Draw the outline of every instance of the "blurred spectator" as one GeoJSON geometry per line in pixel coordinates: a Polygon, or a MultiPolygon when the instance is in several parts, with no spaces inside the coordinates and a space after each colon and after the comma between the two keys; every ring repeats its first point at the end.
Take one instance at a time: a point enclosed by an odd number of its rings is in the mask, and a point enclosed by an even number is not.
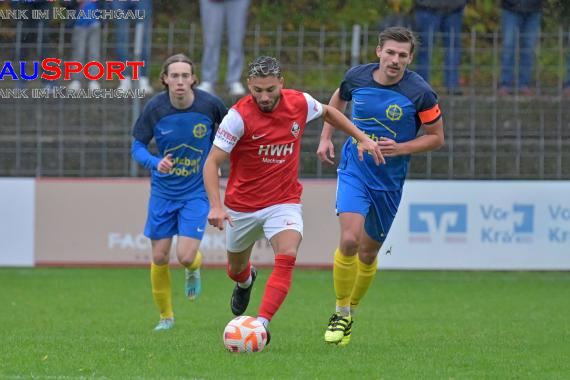
{"type": "Polygon", "coordinates": [[[513,83],[515,68],[515,49],[519,41],[520,58],[518,64],[518,79],[514,84],[520,91],[524,95],[532,95],[533,91],[529,88],[534,61],[534,50],[540,31],[542,0],[501,0],[501,15],[502,35],[503,41],[501,79],[499,93],[501,95],[506,95],[512,92],[513,83]]]}
{"type": "Polygon", "coordinates": [[[412,30],[414,29],[414,25],[413,18],[404,10],[402,8],[401,0],[388,0],[388,5],[391,11],[378,23],[378,32],[382,31],[387,28],[397,26],[403,27],[412,30]]]}
{"type": "MultiPolygon", "coordinates": [[[[53,3],[47,0],[36,0],[32,2],[26,1],[20,1],[16,3],[12,3],[13,8],[27,11],[27,19],[22,19],[17,22],[21,30],[20,44],[16,43],[15,56],[15,62],[26,61],[29,59],[30,48],[36,51],[38,61],[42,61],[47,58],[49,53],[47,48],[49,33],[49,19],[36,19],[32,18],[32,10],[49,11],[51,16],[51,10],[53,7],[53,3]]],[[[51,90],[54,82],[46,79],[42,79],[42,87],[46,88],[51,90]]],[[[28,80],[20,79],[16,85],[21,88],[27,87],[28,80]]],[[[38,75],[42,74],[40,66],[38,75]]]]}
{"type": "MultiPolygon", "coordinates": [[[[101,32],[101,24],[100,20],[91,18],[85,19],[81,18],[74,21],[72,36],[72,60],[80,62],[84,65],[89,62],[94,61],[99,62],[100,56],[101,32]]],[[[76,11],[83,10],[87,16],[89,12],[98,9],[98,2],[94,2],[87,0],[77,0],[76,11]]],[[[68,87],[69,89],[78,90],[81,88],[81,78],[84,77],[83,73],[74,73],[72,76],[72,81],[68,87]]],[[[101,85],[95,80],[89,80],[88,89],[99,89],[101,85]]],[[[92,67],[90,73],[93,75],[99,71],[96,67],[92,67]]]]}
{"type": "MultiPolygon", "coordinates": [[[[115,19],[117,46],[116,52],[118,60],[126,63],[127,60],[133,61],[139,59],[145,62],[145,66],[139,69],[139,75],[138,88],[144,90],[146,95],[151,95],[154,91],[149,80],[149,70],[151,62],[150,57],[150,44],[151,44],[153,0],[128,1],[120,0],[122,1],[115,0],[110,2],[113,10],[121,10],[125,12],[129,10],[142,12],[143,10],[145,15],[144,20],[137,20],[136,23],[142,23],[143,27],[142,47],[140,57],[129,56],[129,33],[130,19],[115,19]]],[[[121,81],[119,88],[125,91],[132,88],[131,77],[125,75],[125,79],[121,81]]]]}
{"type": "Polygon", "coordinates": [[[444,83],[449,94],[455,94],[460,95],[461,91],[459,87],[459,68],[461,56],[461,35],[463,20],[463,15],[467,0],[415,0],[415,26],[420,38],[420,44],[416,58],[416,70],[429,84],[430,78],[430,69],[435,37],[438,32],[442,33],[442,40],[445,52],[444,67],[444,83]]]}
{"type": "Polygon", "coordinates": [[[228,43],[228,61],[225,81],[230,95],[235,96],[245,95],[245,89],[240,80],[244,62],[243,42],[247,23],[247,14],[251,0],[200,0],[200,9],[204,43],[204,48],[201,67],[201,77],[202,81],[198,88],[211,93],[215,93],[215,86],[217,81],[224,24],[227,25],[228,43]]]}

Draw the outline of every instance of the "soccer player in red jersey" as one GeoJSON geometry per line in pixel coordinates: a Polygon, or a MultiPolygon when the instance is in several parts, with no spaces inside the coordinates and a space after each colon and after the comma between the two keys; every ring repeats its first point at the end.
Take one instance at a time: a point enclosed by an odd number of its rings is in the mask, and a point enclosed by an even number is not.
{"type": "Polygon", "coordinates": [[[300,140],[307,123],[319,117],[358,140],[358,149],[361,160],[366,150],[378,165],[384,162],[379,145],[354,126],[340,111],[318,102],[309,94],[289,89],[283,89],[283,79],[279,63],[275,58],[263,56],[254,60],[249,66],[248,87],[251,94],[244,97],[231,108],[219,127],[210,153],[204,167],[204,181],[211,207],[208,218],[210,224],[222,230],[228,221],[226,232],[229,277],[236,282],[231,299],[231,309],[234,315],[242,315],[246,310],[257,272],[249,261],[254,243],[264,235],[270,242],[275,254],[275,264],[267,282],[258,314],[258,318],[266,327],[282,304],[290,288],[294,266],[303,231],[302,208],[300,203],[302,187],[298,180],[298,169],[300,157],[300,140]],[[223,206],[220,198],[218,171],[223,162],[230,158],[230,172],[223,206]]]}

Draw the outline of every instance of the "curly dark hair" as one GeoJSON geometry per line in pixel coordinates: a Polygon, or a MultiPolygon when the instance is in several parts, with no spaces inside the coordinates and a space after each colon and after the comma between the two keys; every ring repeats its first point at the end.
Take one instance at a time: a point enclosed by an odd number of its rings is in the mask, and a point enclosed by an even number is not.
{"type": "Polygon", "coordinates": [[[249,65],[248,74],[248,78],[259,77],[263,77],[274,76],[278,78],[282,77],[281,67],[279,62],[276,58],[267,56],[260,56],[253,61],[249,65]]]}

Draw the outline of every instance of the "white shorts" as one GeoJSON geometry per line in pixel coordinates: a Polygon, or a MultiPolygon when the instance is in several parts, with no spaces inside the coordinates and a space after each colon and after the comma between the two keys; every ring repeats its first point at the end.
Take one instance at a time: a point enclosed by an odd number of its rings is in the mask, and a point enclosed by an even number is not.
{"type": "Polygon", "coordinates": [[[278,204],[253,212],[240,212],[229,209],[226,210],[234,222],[232,227],[228,222],[226,225],[226,244],[228,252],[242,252],[264,236],[269,240],[278,233],[285,230],[294,230],[303,235],[302,204],[278,204]]]}

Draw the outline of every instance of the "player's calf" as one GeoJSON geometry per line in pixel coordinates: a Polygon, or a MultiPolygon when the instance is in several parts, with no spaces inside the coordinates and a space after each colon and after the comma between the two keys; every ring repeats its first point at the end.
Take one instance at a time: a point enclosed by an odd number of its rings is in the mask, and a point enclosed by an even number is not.
{"type": "Polygon", "coordinates": [[[237,282],[233,291],[230,304],[231,306],[232,313],[237,316],[242,315],[246,310],[248,306],[252,290],[255,280],[257,276],[257,272],[256,268],[252,266],[251,269],[251,284],[246,288],[241,288],[237,282]]]}

